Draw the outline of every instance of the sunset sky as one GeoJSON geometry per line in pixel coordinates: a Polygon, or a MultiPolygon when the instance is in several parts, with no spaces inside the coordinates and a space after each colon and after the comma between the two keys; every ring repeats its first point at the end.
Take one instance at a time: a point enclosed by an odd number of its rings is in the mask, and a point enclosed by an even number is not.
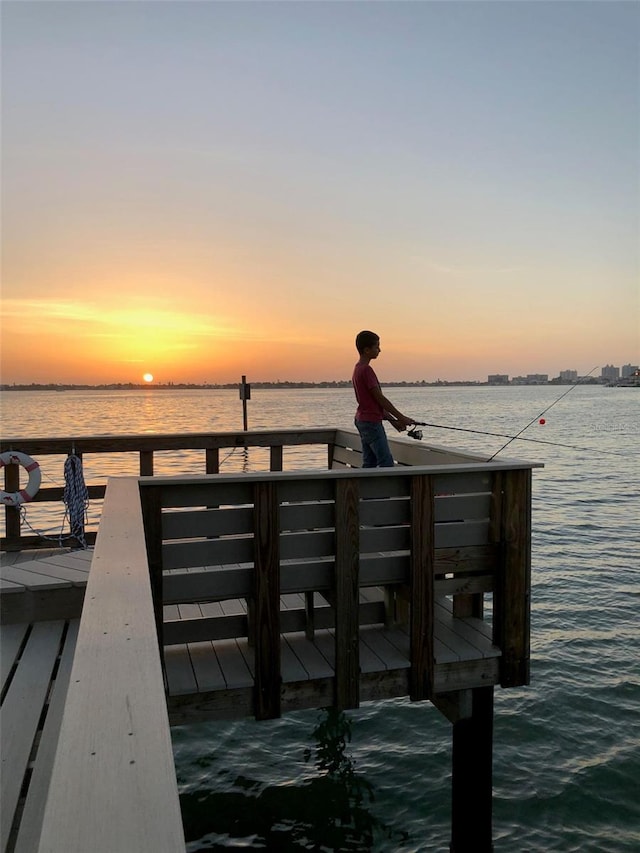
{"type": "Polygon", "coordinates": [[[486,379],[488,373],[587,373],[596,365],[640,362],[640,5],[635,2],[455,2],[118,2],[2,2],[2,382],[140,382],[147,371],[159,382],[207,382],[346,379],[356,358],[354,336],[362,328],[381,335],[383,351],[375,367],[382,380],[486,379]]]}

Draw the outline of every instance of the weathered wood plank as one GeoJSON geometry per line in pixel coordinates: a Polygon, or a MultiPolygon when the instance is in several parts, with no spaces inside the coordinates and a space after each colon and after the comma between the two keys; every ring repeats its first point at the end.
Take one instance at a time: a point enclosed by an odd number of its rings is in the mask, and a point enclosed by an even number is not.
{"type": "Polygon", "coordinates": [[[72,585],[71,581],[55,577],[50,577],[37,572],[31,571],[27,567],[32,565],[32,563],[24,563],[19,566],[3,566],[0,570],[2,578],[12,582],[21,584],[28,590],[35,590],[40,591],[70,588],[72,585]]]}
{"type": "Polygon", "coordinates": [[[128,452],[134,454],[142,450],[162,451],[219,449],[244,446],[269,447],[274,444],[288,445],[325,444],[332,443],[335,432],[334,427],[320,428],[305,428],[273,430],[227,431],[196,433],[185,433],[85,436],[34,438],[5,437],[0,440],[0,453],[14,448],[18,443],[22,451],[33,457],[43,455],[57,455],[65,457],[73,446],[78,454],[124,453],[128,452]]]}
{"type": "Polygon", "coordinates": [[[39,853],[111,853],[115,850],[153,851],[157,853],[184,853],[185,846],[174,766],[142,522],[137,478],[121,478],[109,481],[82,617],[42,830],[39,853]]]}
{"type": "Polygon", "coordinates": [[[79,620],[75,619],[69,624],[64,640],[64,644],[37,752],[37,757],[30,780],[23,812],[21,818],[14,853],[32,853],[38,846],[46,802],[68,687],[79,627],[79,620]]]}
{"type": "Polygon", "coordinates": [[[184,510],[180,512],[165,512],[162,516],[162,536],[165,541],[175,539],[186,539],[205,536],[224,536],[248,534],[253,534],[253,509],[249,507],[232,507],[191,510],[184,510]]]}
{"type": "Polygon", "coordinates": [[[198,684],[194,673],[188,648],[186,643],[179,645],[164,646],[164,667],[167,689],[170,695],[194,694],[198,692],[198,684]]]}
{"type": "Polygon", "coordinates": [[[383,663],[386,670],[393,670],[401,668],[409,668],[410,664],[408,656],[402,654],[397,647],[390,642],[385,632],[375,629],[365,628],[361,630],[361,643],[366,644],[378,657],[383,663]]]}
{"type": "Polygon", "coordinates": [[[294,654],[300,662],[307,674],[307,678],[311,680],[331,678],[334,676],[334,667],[321,652],[316,642],[309,641],[303,632],[292,633],[287,634],[285,640],[294,654]]]}
{"type": "Polygon", "coordinates": [[[64,623],[59,621],[39,623],[33,626],[8,692],[0,710],[2,737],[0,786],[2,806],[0,813],[0,850],[5,850],[35,735],[49,688],[55,662],[58,656],[64,623]]]}
{"type": "Polygon", "coordinates": [[[220,664],[214,650],[212,642],[206,642],[189,643],[188,650],[199,693],[204,693],[216,690],[224,689],[226,685],[220,664]]]}
{"type": "MultiPolygon", "coordinates": [[[[34,560],[20,563],[19,567],[14,567],[14,571],[18,569],[22,570],[54,582],[59,581],[68,582],[73,585],[80,586],[86,586],[89,572],[88,568],[84,570],[46,561],[34,560]]],[[[52,588],[38,581],[38,589],[43,589],[52,588]]],[[[53,588],[67,588],[67,583],[63,586],[57,586],[53,588]]]]}
{"type": "Polygon", "coordinates": [[[19,652],[29,630],[29,623],[15,623],[17,624],[0,625],[0,691],[4,694],[6,683],[8,678],[17,662],[19,652]]]}
{"type": "Polygon", "coordinates": [[[44,554],[37,553],[37,562],[64,567],[87,573],[90,571],[90,565],[93,554],[93,550],[86,550],[52,554],[42,553],[44,554]]]}
{"type": "Polygon", "coordinates": [[[344,447],[335,444],[333,447],[332,464],[332,468],[336,469],[342,467],[349,467],[362,468],[362,455],[361,450],[352,448],[344,447]]]}
{"type": "Polygon", "coordinates": [[[240,649],[235,639],[215,641],[214,648],[227,688],[232,689],[254,687],[254,678],[240,649]]]}

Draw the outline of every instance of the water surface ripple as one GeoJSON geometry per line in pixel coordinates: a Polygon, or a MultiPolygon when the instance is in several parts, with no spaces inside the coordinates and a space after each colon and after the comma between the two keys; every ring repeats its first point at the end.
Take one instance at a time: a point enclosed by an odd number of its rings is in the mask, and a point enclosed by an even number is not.
{"type": "MultiPolygon", "coordinates": [[[[496,691],[494,745],[494,833],[496,853],[637,853],[640,849],[640,671],[638,651],[640,627],[638,407],[640,391],[581,386],[547,412],[544,428],[535,422],[524,436],[579,446],[580,450],[513,441],[501,455],[544,462],[545,469],[534,472],[533,517],[532,679],[530,687],[496,691]]],[[[174,730],[175,755],[190,852],[240,850],[303,851],[348,850],[405,853],[448,850],[450,813],[450,726],[431,705],[395,700],[364,705],[341,722],[350,727],[345,749],[331,772],[327,772],[327,741],[320,747],[317,735],[325,720],[319,711],[295,713],[277,721],[218,723],[174,730]]],[[[127,392],[14,392],[3,395],[5,433],[22,436],[208,431],[242,428],[242,413],[237,391],[164,391],[147,389],[127,392]]],[[[531,388],[390,388],[389,395],[403,411],[433,423],[515,434],[560,396],[562,389],[547,386],[531,388]]],[[[354,413],[350,390],[254,390],[249,406],[249,428],[350,425],[354,413]]],[[[425,428],[425,441],[492,455],[505,443],[500,438],[425,428]]],[[[187,453],[159,455],[158,472],[202,471],[202,460],[187,453]]],[[[107,473],[136,472],[137,459],[126,457],[111,462],[107,473]]],[[[297,450],[287,464],[302,468],[323,458],[297,450]]],[[[47,460],[45,478],[62,483],[62,460],[47,460]]],[[[242,470],[241,454],[230,454],[222,470],[242,470]]],[[[107,463],[90,461],[96,473],[107,463]]],[[[256,454],[250,464],[258,466],[265,462],[256,454]]]]}

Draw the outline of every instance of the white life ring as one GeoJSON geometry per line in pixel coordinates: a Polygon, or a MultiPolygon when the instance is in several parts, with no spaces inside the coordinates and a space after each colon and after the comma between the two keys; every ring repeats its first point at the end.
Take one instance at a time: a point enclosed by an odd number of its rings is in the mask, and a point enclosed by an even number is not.
{"type": "Polygon", "coordinates": [[[0,454],[0,468],[10,464],[18,464],[24,467],[29,474],[28,484],[25,488],[15,492],[7,492],[0,489],[0,503],[10,506],[17,506],[23,503],[31,501],[39,490],[41,482],[41,473],[39,464],[26,454],[16,451],[9,451],[4,453],[0,454]]]}

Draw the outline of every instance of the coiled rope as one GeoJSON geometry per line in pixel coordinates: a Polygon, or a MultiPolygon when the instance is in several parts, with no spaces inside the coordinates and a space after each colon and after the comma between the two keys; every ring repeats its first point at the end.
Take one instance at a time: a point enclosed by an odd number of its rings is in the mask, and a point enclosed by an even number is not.
{"type": "Polygon", "coordinates": [[[88,490],[84,480],[82,461],[77,455],[69,455],[65,461],[64,469],[65,481],[63,500],[66,508],[65,521],[68,516],[70,527],[70,536],[75,537],[83,548],[87,548],[84,532],[89,502],[88,490]]]}
{"type": "Polygon", "coordinates": [[[65,461],[64,468],[65,485],[63,492],[63,500],[65,507],[65,514],[61,524],[60,533],[56,536],[50,536],[34,528],[27,519],[27,504],[20,504],[21,522],[33,532],[45,540],[55,542],[62,547],[68,539],[75,539],[81,548],[88,549],[85,537],[85,527],[89,502],[88,490],[85,484],[83,471],[82,460],[74,454],[70,454],[65,461]],[[68,518],[70,533],[65,536],[63,532],[68,518]]]}

